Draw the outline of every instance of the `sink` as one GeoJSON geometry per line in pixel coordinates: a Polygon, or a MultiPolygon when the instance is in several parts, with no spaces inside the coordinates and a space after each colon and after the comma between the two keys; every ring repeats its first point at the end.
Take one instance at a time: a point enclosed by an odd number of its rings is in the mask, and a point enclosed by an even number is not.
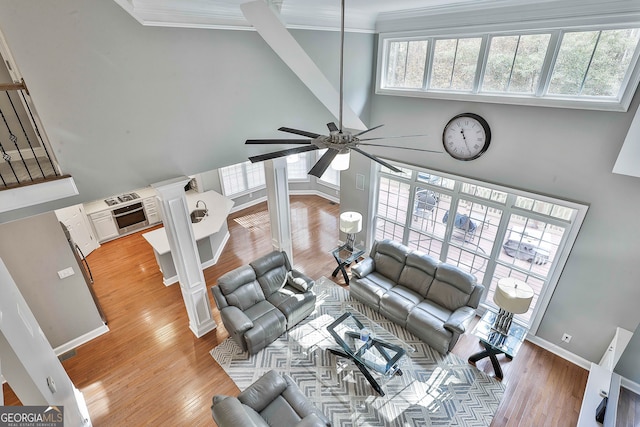
{"type": "Polygon", "coordinates": [[[196,209],[191,212],[190,216],[192,224],[193,223],[198,223],[204,219],[208,212],[208,210],[206,209],[196,209]]]}

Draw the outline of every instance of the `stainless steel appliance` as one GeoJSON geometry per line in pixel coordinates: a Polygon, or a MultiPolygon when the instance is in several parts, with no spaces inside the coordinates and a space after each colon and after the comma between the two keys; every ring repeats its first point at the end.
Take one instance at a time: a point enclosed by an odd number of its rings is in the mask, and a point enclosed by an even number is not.
{"type": "Polygon", "coordinates": [[[144,209],[143,202],[137,202],[113,210],[112,213],[116,223],[120,235],[126,234],[133,231],[144,228],[149,225],[144,209]]]}
{"type": "Polygon", "coordinates": [[[87,286],[93,299],[101,318],[105,325],[107,324],[107,319],[105,314],[93,289],[93,285],[94,281],[89,264],[80,247],[74,242],[68,229],[61,221],[60,224],[64,232],[73,253],[78,263],[78,266],[87,284],[87,286]]]}

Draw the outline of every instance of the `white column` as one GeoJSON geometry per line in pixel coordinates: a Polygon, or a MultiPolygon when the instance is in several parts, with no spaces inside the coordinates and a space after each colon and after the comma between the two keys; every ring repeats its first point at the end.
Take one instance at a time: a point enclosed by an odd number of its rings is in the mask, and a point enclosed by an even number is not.
{"type": "Polygon", "coordinates": [[[274,250],[284,251],[293,265],[293,256],[291,230],[290,207],[288,181],[286,163],[286,157],[265,161],[265,173],[267,193],[267,201],[270,220],[272,243],[274,250]]]}
{"type": "Polygon", "coordinates": [[[153,184],[160,200],[163,214],[163,221],[172,257],[175,265],[182,294],[189,320],[189,327],[198,338],[215,329],[217,325],[213,318],[205,281],[200,262],[199,254],[193,232],[184,190],[184,188],[191,178],[184,176],[153,184]]]}

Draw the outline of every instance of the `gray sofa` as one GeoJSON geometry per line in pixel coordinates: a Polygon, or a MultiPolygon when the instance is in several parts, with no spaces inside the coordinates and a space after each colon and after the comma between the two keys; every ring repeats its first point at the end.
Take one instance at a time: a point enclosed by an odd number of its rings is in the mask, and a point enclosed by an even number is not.
{"type": "Polygon", "coordinates": [[[290,426],[303,427],[324,427],[332,425],[324,414],[309,401],[290,377],[286,375],[282,376],[273,370],[268,372],[246,389],[239,394],[237,398],[220,395],[214,396],[211,409],[213,418],[219,427],[244,427],[248,426],[265,427],[286,427],[290,426]]]}
{"type": "Polygon", "coordinates": [[[350,283],[350,295],[356,299],[371,307],[394,322],[404,327],[438,352],[445,354],[453,348],[459,338],[466,330],[474,316],[484,289],[483,285],[477,283],[474,276],[454,266],[441,262],[430,256],[410,249],[405,246],[390,240],[382,240],[374,243],[369,256],[351,270],[353,276],[350,283]]]}
{"type": "Polygon", "coordinates": [[[316,298],[312,290],[314,281],[291,267],[286,253],[274,251],[252,262],[248,265],[240,267],[225,274],[218,279],[217,285],[211,288],[216,305],[220,312],[223,323],[232,338],[247,352],[256,353],[271,343],[286,331],[308,316],[314,310],[316,298]]]}

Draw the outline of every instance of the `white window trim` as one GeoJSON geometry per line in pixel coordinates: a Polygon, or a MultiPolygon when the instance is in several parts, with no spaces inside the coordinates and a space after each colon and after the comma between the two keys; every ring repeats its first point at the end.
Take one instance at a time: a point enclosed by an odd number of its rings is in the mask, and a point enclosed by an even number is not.
{"type": "MultiPolygon", "coordinates": [[[[634,53],[630,66],[631,72],[627,73],[622,83],[623,91],[619,98],[604,99],[600,98],[591,100],[586,97],[553,96],[549,95],[541,96],[539,92],[533,95],[478,92],[479,87],[486,63],[488,50],[488,39],[492,36],[500,36],[551,33],[550,47],[559,40],[564,32],[604,30],[627,28],[631,26],[640,27],[640,20],[606,25],[584,24],[577,26],[558,27],[559,22],[547,22],[545,28],[544,23],[538,23],[538,28],[523,28],[515,30],[505,25],[474,27],[472,32],[465,28],[460,28],[388,33],[380,34],[378,46],[376,85],[375,93],[379,95],[387,95],[504,104],[594,110],[627,112],[640,80],[640,43],[634,53]],[[434,41],[438,39],[462,38],[482,36],[482,44],[479,61],[480,70],[476,74],[475,84],[472,92],[460,92],[417,89],[387,88],[382,86],[386,68],[386,55],[388,43],[393,41],[429,39],[429,57],[433,49],[434,41]]],[[[547,55],[540,78],[541,83],[539,87],[544,93],[549,84],[559,45],[558,42],[552,55],[547,55]]],[[[428,57],[428,66],[433,58],[428,57]]],[[[430,71],[426,69],[425,75],[430,71]]]]}
{"type": "MultiPolygon", "coordinates": [[[[224,180],[222,170],[225,167],[221,167],[217,169],[220,182],[220,186],[223,194],[225,196],[233,199],[241,197],[261,190],[266,189],[266,184],[250,188],[246,190],[239,192],[231,194],[227,194],[224,184],[224,180]]],[[[246,168],[243,168],[243,172],[246,179],[246,168]]],[[[237,165],[235,164],[224,166],[227,167],[237,165]]],[[[241,162],[238,164],[245,163],[246,162],[241,162]]]]}
{"type": "MultiPolygon", "coordinates": [[[[420,182],[414,181],[413,177],[409,179],[382,172],[377,164],[372,166],[370,182],[374,184],[372,190],[373,197],[370,207],[373,219],[369,225],[367,240],[372,243],[375,238],[379,187],[379,177],[387,177],[411,184],[417,183],[422,187],[474,201],[487,205],[499,207],[506,215],[523,210],[507,203],[503,205],[483,198],[460,192],[461,182],[472,184],[505,192],[511,195],[525,197],[551,203],[564,205],[575,210],[575,215],[562,240],[562,248],[554,261],[553,273],[548,278],[548,285],[540,295],[532,314],[529,329],[532,334],[536,334],[568,259],[588,210],[589,205],[558,198],[551,197],[531,192],[490,183],[407,164],[385,159],[388,162],[396,166],[448,178],[456,181],[456,185],[453,190],[420,182]]],[[[549,223],[567,223],[560,219],[544,216],[540,218],[549,223]]],[[[507,223],[500,225],[497,231],[497,236],[503,236],[506,232],[507,223]]],[[[532,211],[527,211],[527,216],[536,217],[536,213],[532,211]]],[[[410,195],[409,206],[413,204],[413,191],[410,195]]],[[[487,305],[482,303],[483,309],[486,309],[487,305]]]]}

